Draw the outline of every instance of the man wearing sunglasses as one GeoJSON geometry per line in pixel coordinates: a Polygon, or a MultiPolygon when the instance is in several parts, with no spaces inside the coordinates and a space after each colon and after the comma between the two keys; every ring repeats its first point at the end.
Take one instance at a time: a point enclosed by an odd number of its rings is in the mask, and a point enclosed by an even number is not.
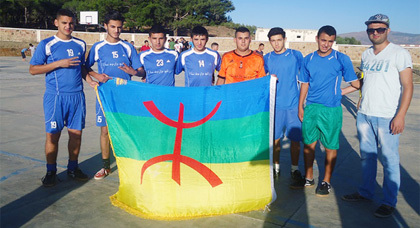
{"type": "Polygon", "coordinates": [[[357,117],[357,127],[360,146],[362,169],[362,183],[357,193],[343,196],[342,199],[346,201],[361,201],[373,199],[375,191],[376,181],[378,150],[378,144],[382,153],[379,157],[384,168],[383,199],[380,207],[373,214],[378,217],[390,217],[395,209],[400,182],[399,151],[398,153],[399,138],[404,129],[404,120],[413,95],[412,66],[411,56],[408,51],[388,41],[387,37],[390,31],[389,26],[389,18],[381,13],[370,17],[366,23],[368,36],[373,45],[362,54],[361,67],[364,73],[364,80],[361,104],[357,117]]]}

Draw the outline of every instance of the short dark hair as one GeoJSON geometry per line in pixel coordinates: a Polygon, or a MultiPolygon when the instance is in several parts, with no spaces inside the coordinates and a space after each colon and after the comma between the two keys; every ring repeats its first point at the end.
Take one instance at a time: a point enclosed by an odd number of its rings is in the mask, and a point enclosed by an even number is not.
{"type": "Polygon", "coordinates": [[[57,11],[56,18],[57,19],[61,16],[66,16],[70,17],[75,18],[75,16],[73,12],[67,9],[60,9],[57,11]]]}
{"type": "Polygon", "coordinates": [[[332,35],[336,36],[336,31],[334,27],[329,25],[327,25],[322,27],[318,30],[317,37],[318,37],[322,34],[320,33],[325,33],[329,36],[334,36],[332,35]]]}
{"type": "Polygon", "coordinates": [[[284,38],[286,37],[286,33],[282,28],[278,27],[273,27],[275,28],[271,28],[267,36],[270,39],[272,36],[277,35],[282,35],[283,39],[284,38]]]}
{"type": "Polygon", "coordinates": [[[244,33],[247,32],[250,34],[250,32],[248,28],[244,27],[238,27],[235,31],[235,38],[238,32],[244,33]]]}
{"type": "Polygon", "coordinates": [[[125,19],[121,13],[117,11],[110,11],[112,12],[108,12],[105,16],[104,19],[104,23],[107,24],[108,24],[110,20],[112,20],[124,22],[125,20],[125,19]]]}
{"type": "Polygon", "coordinates": [[[220,45],[216,42],[214,42],[210,45],[213,46],[218,46],[220,45]]]}
{"type": "Polygon", "coordinates": [[[195,26],[192,30],[191,34],[191,38],[193,38],[193,36],[198,35],[198,36],[203,35],[201,36],[206,36],[207,39],[208,37],[208,33],[207,29],[202,26],[195,26]]]}
{"type": "Polygon", "coordinates": [[[158,25],[153,25],[149,31],[149,36],[151,36],[151,34],[156,33],[163,33],[166,37],[166,32],[164,28],[162,27],[164,26],[158,25]]]}
{"type": "Polygon", "coordinates": [[[259,46],[265,46],[264,43],[260,43],[259,46]]]}

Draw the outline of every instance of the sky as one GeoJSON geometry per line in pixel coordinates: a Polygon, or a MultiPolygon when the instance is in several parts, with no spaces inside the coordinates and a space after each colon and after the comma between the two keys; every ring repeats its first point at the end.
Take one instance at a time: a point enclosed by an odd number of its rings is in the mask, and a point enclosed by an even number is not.
{"type": "Polygon", "coordinates": [[[416,34],[420,34],[420,0],[332,0],[328,1],[308,0],[232,0],[235,10],[227,14],[229,15],[234,23],[253,25],[262,28],[281,27],[285,29],[312,29],[317,30],[324,25],[331,25],[336,28],[338,34],[353,32],[358,32],[366,30],[365,22],[371,16],[380,13],[387,15],[390,19],[390,27],[392,31],[416,34]]]}

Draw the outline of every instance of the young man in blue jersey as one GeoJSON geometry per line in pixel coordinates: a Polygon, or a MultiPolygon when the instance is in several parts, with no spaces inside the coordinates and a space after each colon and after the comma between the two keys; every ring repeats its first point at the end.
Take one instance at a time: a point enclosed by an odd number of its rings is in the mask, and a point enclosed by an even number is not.
{"type": "MultiPolygon", "coordinates": [[[[62,129],[67,125],[69,137],[68,148],[69,157],[67,175],[75,180],[88,181],[88,176],[82,172],[78,166],[78,158],[80,150],[82,131],[85,125],[85,100],[83,89],[82,77],[86,76],[86,72],[83,67],[85,55],[86,45],[84,41],[71,36],[75,23],[74,15],[71,11],[64,9],[60,9],[54,22],[58,30],[56,35],[43,40],[40,42],[30,62],[29,72],[33,75],[40,74],[46,74],[46,89],[43,100],[45,117],[46,137],[45,149],[47,165],[47,174],[42,180],[43,185],[47,187],[55,186],[56,182],[58,144],[61,134],[62,129]]],[[[85,78],[93,87],[95,84],[89,76],[85,78]]]]}
{"type": "MultiPolygon", "coordinates": [[[[127,80],[131,80],[132,74],[137,74],[136,69],[143,73],[140,64],[138,56],[134,46],[127,42],[120,39],[120,35],[123,27],[124,17],[117,11],[108,13],[105,17],[104,26],[107,32],[107,36],[104,41],[97,42],[92,46],[85,64],[88,69],[88,73],[99,81],[101,85],[111,78],[121,78],[127,80]],[[96,62],[98,63],[98,72],[93,71],[91,68],[96,62]],[[129,72],[130,68],[133,72],[129,72]]],[[[100,144],[102,154],[103,166],[94,176],[95,179],[103,179],[111,173],[110,164],[110,143],[108,133],[108,129],[105,117],[97,99],[96,104],[96,125],[101,127],[100,144]]]]}
{"type": "Polygon", "coordinates": [[[213,83],[213,75],[216,69],[219,72],[221,63],[221,57],[217,52],[207,48],[205,46],[208,40],[208,32],[203,26],[197,26],[192,29],[191,38],[194,44],[193,48],[186,51],[182,52],[177,63],[176,74],[181,73],[183,69],[185,72],[185,87],[211,86],[213,83]]]}
{"type": "Polygon", "coordinates": [[[292,179],[291,188],[303,188],[303,178],[298,166],[300,150],[300,141],[302,140],[301,125],[298,115],[298,107],[300,86],[297,79],[303,60],[303,56],[301,52],[291,49],[286,49],[285,44],[287,39],[285,31],[282,28],[276,27],[269,31],[268,36],[270,43],[274,50],[264,56],[264,64],[266,72],[277,77],[275,116],[275,135],[273,161],[274,159],[274,177],[278,176],[280,172],[279,157],[281,146],[281,140],[285,134],[291,143],[290,147],[291,163],[291,175],[292,179]]]}
{"type": "Polygon", "coordinates": [[[332,49],[334,43],[336,38],[336,30],[331,26],[324,26],[319,29],[316,39],[318,46],[318,50],[308,55],[304,59],[303,64],[299,76],[299,80],[301,83],[301,90],[299,100],[299,117],[302,121],[302,133],[304,145],[305,174],[306,179],[303,186],[314,186],[313,171],[313,164],[315,156],[315,148],[318,140],[322,143],[325,148],[326,155],[325,160],[325,174],[322,182],[316,190],[316,194],[322,196],[327,196],[331,190],[331,176],[334,168],[339,147],[339,136],[342,125],[341,90],[340,85],[343,76],[346,82],[351,83],[352,87],[359,88],[360,84],[354,71],[352,63],[349,57],[344,54],[332,49]],[[303,106],[306,99],[306,107],[303,106]]]}
{"type": "Polygon", "coordinates": [[[178,54],[176,51],[172,50],[165,49],[164,45],[167,39],[165,29],[159,25],[154,25],[149,31],[149,40],[152,46],[151,49],[140,53],[139,55],[141,66],[144,70],[146,75],[145,82],[147,83],[166,86],[174,86],[175,82],[175,77],[174,79],[176,63],[178,58],[178,54]]]}

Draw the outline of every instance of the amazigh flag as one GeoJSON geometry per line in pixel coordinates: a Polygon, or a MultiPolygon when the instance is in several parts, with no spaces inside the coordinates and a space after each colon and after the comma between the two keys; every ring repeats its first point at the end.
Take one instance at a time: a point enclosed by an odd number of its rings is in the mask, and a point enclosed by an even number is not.
{"type": "Polygon", "coordinates": [[[120,183],[118,192],[110,198],[113,204],[143,218],[173,220],[241,212],[262,209],[276,199],[271,171],[275,84],[275,78],[265,77],[260,79],[220,86],[187,88],[181,87],[166,87],[118,79],[109,81],[98,87],[97,92],[106,117],[111,143],[118,167],[120,183]]]}

